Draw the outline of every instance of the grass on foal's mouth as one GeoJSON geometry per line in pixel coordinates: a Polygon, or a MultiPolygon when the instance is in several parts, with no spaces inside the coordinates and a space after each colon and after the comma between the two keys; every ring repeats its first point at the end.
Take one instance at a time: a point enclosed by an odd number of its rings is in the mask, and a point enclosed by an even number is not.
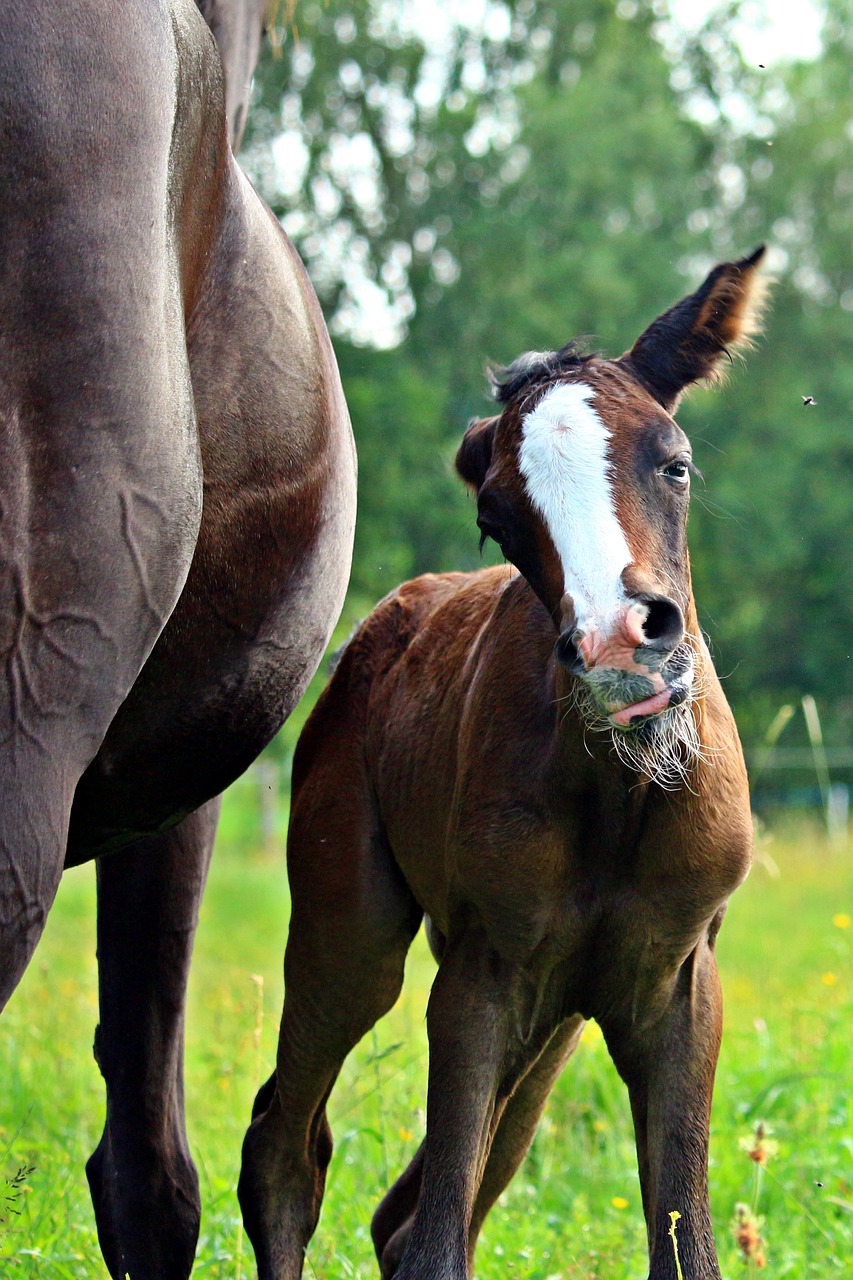
{"type": "MultiPolygon", "coordinates": [[[[819,837],[808,833],[797,841],[778,839],[770,849],[781,873],[774,879],[761,864],[734,898],[717,944],[726,1001],[726,1023],[713,1112],[710,1180],[713,1215],[724,1277],[812,1279],[853,1277],[853,1067],[849,1050],[853,1003],[853,849],[830,853],[819,837]]],[[[83,867],[67,875],[36,957],[0,1023],[0,1178],[0,1275],[58,1280],[104,1277],[83,1165],[99,1138],[104,1112],[102,1085],[90,1048],[97,1014],[93,869],[83,867]]],[[[283,861],[238,853],[226,844],[217,851],[199,932],[187,1030],[187,1111],[191,1144],[199,1167],[204,1209],[195,1274],[217,1280],[246,1280],[254,1274],[251,1249],[242,1232],[235,1191],[241,1143],[256,1086],[271,1070],[282,991],[281,962],[286,931],[287,897],[283,861]]],[[[477,1280],[643,1280],[648,1268],[628,1101],[593,1023],[554,1092],[528,1159],[487,1222],[478,1253],[477,1280]]],[[[398,1005],[348,1060],[332,1100],[331,1120],[336,1142],[321,1225],[308,1253],[307,1278],[376,1277],[368,1222],[382,1192],[414,1153],[423,1134],[426,1067],[424,1012],[434,966],[421,936],[409,961],[406,986],[398,1005]]]]}

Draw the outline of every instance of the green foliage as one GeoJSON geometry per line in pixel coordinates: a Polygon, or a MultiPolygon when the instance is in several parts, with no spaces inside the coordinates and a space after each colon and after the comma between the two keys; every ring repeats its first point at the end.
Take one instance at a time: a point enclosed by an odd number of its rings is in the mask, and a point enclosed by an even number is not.
{"type": "MultiPolygon", "coordinates": [[[[761,849],[754,874],[733,900],[717,944],[727,1009],[712,1123],[710,1187],[723,1275],[748,1275],[729,1227],[739,1202],[763,1216],[769,1276],[813,1280],[848,1274],[853,1247],[853,1073],[849,1051],[853,988],[853,846],[833,854],[806,828],[761,849]],[[756,1186],[756,1165],[742,1147],[760,1121],[771,1127],[778,1146],[756,1186]]],[[[104,1275],[83,1168],[100,1135],[104,1111],[101,1079],[89,1049],[97,1016],[94,947],[94,872],[86,866],[66,875],[41,947],[4,1015],[0,1037],[0,1176],[11,1182],[20,1168],[32,1167],[0,1232],[0,1273],[23,1280],[100,1280],[104,1275]]],[[[196,946],[187,1029],[187,1101],[190,1141],[200,1172],[204,1212],[195,1275],[227,1280],[252,1276],[251,1250],[241,1230],[235,1191],[242,1140],[256,1087],[272,1067],[282,991],[281,958],[286,928],[287,894],[282,858],[248,856],[221,842],[214,861],[196,946]]],[[[487,1222],[477,1260],[479,1280],[640,1280],[645,1274],[645,1241],[628,1100],[593,1023],[556,1087],[529,1157],[487,1222]]],[[[423,1134],[426,1069],[424,1010],[435,967],[420,936],[410,957],[404,994],[393,1011],[350,1057],[333,1095],[331,1118],[336,1144],[320,1228],[310,1248],[306,1276],[324,1280],[376,1276],[368,1223],[382,1191],[412,1156],[423,1134]]]]}

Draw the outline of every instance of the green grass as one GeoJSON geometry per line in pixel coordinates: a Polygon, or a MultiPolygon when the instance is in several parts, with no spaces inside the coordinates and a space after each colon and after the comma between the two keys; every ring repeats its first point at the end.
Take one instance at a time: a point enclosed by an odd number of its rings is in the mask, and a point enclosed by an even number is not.
{"type": "MultiPolygon", "coordinates": [[[[764,1220],[768,1277],[853,1277],[853,1146],[851,1038],[853,1023],[853,927],[839,927],[853,912],[853,848],[831,853],[813,831],[775,840],[733,901],[718,946],[728,1013],[712,1118],[712,1203],[723,1273],[731,1278],[758,1275],[738,1254],[731,1227],[737,1203],[748,1203],[764,1220]],[[759,1121],[772,1126],[779,1149],[762,1171],[739,1145],[759,1121]]],[[[21,1166],[35,1166],[18,1190],[8,1184],[0,1209],[0,1276],[55,1278],[104,1277],[83,1168],[103,1125],[103,1089],[90,1049],[97,1013],[94,950],[94,878],[90,867],[66,876],[41,947],[0,1023],[0,1174],[11,1180],[21,1166]]],[[[189,1133],[201,1176],[204,1213],[195,1275],[225,1280],[252,1275],[251,1250],[242,1236],[235,1192],[240,1146],[256,1084],[271,1068],[282,989],[281,962],[286,929],[287,893],[281,856],[249,856],[228,839],[217,852],[201,923],[192,982],[187,1051],[189,1133]]],[[[554,1093],[529,1159],[487,1223],[478,1257],[479,1280],[639,1280],[646,1275],[644,1235],[627,1097],[593,1025],[554,1093]]],[[[376,1277],[367,1226],[380,1193],[414,1151],[423,1132],[426,1060],[423,1015],[433,967],[421,937],[412,952],[404,994],[394,1011],[350,1058],[333,1099],[332,1120],[336,1144],[323,1216],[305,1268],[308,1278],[376,1277]]],[[[247,799],[236,794],[223,830],[234,831],[247,799]]]]}

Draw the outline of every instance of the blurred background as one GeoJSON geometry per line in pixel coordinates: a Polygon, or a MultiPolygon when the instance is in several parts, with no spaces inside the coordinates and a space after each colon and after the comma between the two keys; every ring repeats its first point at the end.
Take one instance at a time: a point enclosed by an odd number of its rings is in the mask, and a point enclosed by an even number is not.
{"type": "MultiPolygon", "coordinates": [[[[764,336],[721,391],[696,390],[678,413],[705,479],[695,486],[690,531],[696,599],[747,750],[759,813],[806,807],[823,814],[837,835],[846,825],[853,760],[853,171],[852,17],[849,0],[813,0],[793,6],[672,0],[338,0],[281,5],[258,79],[242,162],[299,248],[322,300],[336,346],[360,455],[360,503],[351,591],[337,640],[389,589],[419,572],[479,565],[473,504],[452,472],[452,458],[468,417],[489,412],[484,366],[584,335],[593,349],[619,355],[657,313],[697,285],[713,263],[767,243],[774,288],[764,336]]],[[[255,820],[282,828],[275,805],[310,697],[249,779],[265,790],[267,811],[255,820]]]]}

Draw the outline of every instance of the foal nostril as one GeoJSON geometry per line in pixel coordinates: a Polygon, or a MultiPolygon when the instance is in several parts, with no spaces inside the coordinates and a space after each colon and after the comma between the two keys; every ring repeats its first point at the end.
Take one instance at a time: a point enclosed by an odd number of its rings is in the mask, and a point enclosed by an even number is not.
{"type": "Polygon", "coordinates": [[[665,597],[647,597],[640,597],[640,601],[647,607],[648,613],[642,628],[646,641],[651,648],[670,651],[675,648],[684,637],[684,618],[681,610],[675,602],[665,597]]]}

